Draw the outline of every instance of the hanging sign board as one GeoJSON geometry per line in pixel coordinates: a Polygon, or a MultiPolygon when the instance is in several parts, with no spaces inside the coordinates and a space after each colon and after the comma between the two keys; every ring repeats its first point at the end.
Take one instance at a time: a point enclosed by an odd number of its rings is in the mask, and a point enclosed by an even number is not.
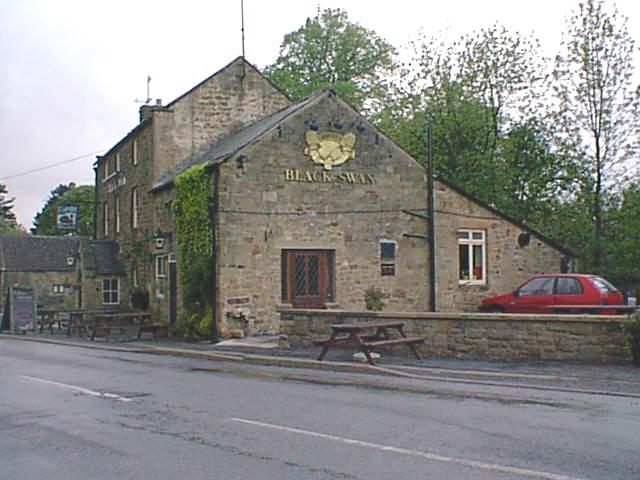
{"type": "Polygon", "coordinates": [[[65,205],[58,208],[57,219],[57,229],[62,230],[75,231],[77,227],[77,223],[78,207],[74,205],[65,205]]]}
{"type": "Polygon", "coordinates": [[[9,319],[12,333],[24,333],[27,331],[35,331],[36,327],[36,296],[34,290],[30,288],[13,287],[10,289],[9,302],[10,315],[9,319]]]}

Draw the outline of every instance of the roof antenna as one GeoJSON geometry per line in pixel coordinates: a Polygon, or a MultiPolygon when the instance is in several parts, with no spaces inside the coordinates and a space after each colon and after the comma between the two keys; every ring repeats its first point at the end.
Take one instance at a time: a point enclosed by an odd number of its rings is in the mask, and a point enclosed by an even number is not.
{"type": "Polygon", "coordinates": [[[150,87],[151,77],[149,76],[147,76],[147,95],[146,100],[141,100],[137,98],[134,101],[134,102],[139,103],[149,104],[151,101],[152,100],[150,96],[150,87]]]}
{"type": "Polygon", "coordinates": [[[245,55],[245,39],[244,16],[244,0],[241,0],[241,28],[242,50],[242,71],[240,77],[242,81],[246,75],[246,69],[245,64],[246,60],[245,55]]]}

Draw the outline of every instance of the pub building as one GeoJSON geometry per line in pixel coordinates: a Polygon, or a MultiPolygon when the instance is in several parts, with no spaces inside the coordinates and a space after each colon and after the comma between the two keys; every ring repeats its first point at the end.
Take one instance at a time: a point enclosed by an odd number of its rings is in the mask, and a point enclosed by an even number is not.
{"type": "Polygon", "coordinates": [[[279,308],[365,310],[365,291],[372,287],[382,291],[386,311],[413,312],[436,311],[476,311],[482,297],[510,290],[532,274],[559,272],[572,254],[559,244],[480,201],[444,179],[436,179],[431,190],[426,169],[331,90],[321,91],[296,104],[241,56],[169,104],[144,105],[140,110],[140,123],[95,163],[96,239],[118,242],[127,274],[118,286],[124,304],[126,292],[135,288],[147,290],[156,318],[174,325],[181,312],[180,260],[173,208],[177,177],[196,165],[203,165],[209,173],[215,272],[215,321],[220,335],[274,333],[279,331],[279,308]]]}

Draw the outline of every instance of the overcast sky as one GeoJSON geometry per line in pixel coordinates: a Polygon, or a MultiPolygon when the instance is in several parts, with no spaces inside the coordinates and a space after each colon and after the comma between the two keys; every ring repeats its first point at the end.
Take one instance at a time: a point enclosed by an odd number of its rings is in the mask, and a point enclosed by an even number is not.
{"type": "MultiPolygon", "coordinates": [[[[147,0],[74,1],[70,0],[0,0],[0,181],[8,186],[10,196],[15,196],[15,211],[21,224],[29,228],[35,215],[42,207],[51,190],[60,183],[94,184],[92,165],[96,155],[107,150],[137,124],[140,104],[135,101],[146,99],[146,75],[151,76],[151,97],[161,99],[166,104],[241,54],[240,0],[179,1],[147,0]],[[20,174],[60,162],[65,164],[26,175],[20,174]]],[[[393,1],[344,0],[320,2],[320,8],[346,8],[350,19],[374,31],[398,48],[417,38],[421,28],[429,35],[445,31],[452,36],[474,31],[497,22],[512,30],[538,37],[547,55],[554,55],[558,49],[566,17],[577,4],[577,0],[540,0],[533,2],[502,0],[393,1]]],[[[246,58],[260,69],[276,59],[283,35],[300,27],[307,17],[316,15],[319,2],[308,0],[244,0],[246,58]]],[[[621,12],[628,17],[630,32],[636,42],[640,41],[640,9],[637,0],[620,0],[615,2],[621,12]]],[[[640,57],[636,55],[636,70],[640,70],[640,57]]]]}

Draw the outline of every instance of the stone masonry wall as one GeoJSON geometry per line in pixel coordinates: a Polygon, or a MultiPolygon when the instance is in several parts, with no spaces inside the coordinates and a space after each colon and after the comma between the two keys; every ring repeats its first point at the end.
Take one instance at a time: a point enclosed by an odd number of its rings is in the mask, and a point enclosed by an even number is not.
{"type": "Polygon", "coordinates": [[[387,308],[422,311],[428,306],[428,263],[427,242],[422,238],[408,237],[404,234],[426,235],[427,223],[424,219],[402,213],[402,209],[426,211],[426,192],[424,170],[410,157],[369,125],[361,132],[354,127],[363,120],[331,93],[287,119],[257,142],[238,153],[244,157],[239,164],[237,155],[222,166],[219,226],[219,317],[228,328],[244,328],[246,333],[279,331],[279,317],[275,308],[282,303],[282,249],[335,249],[335,303],[329,307],[356,310],[364,308],[364,291],[370,287],[377,287],[383,291],[387,308]],[[319,132],[335,130],[329,125],[338,118],[345,126],[339,133],[356,132],[356,157],[327,172],[304,154],[307,122],[313,119],[320,124],[319,132]],[[381,276],[380,240],[397,241],[397,256],[394,276],[381,276]],[[356,182],[323,181],[329,173],[334,179],[348,172],[356,182]],[[376,182],[368,182],[371,174],[376,182]]]}
{"type": "Polygon", "coordinates": [[[75,307],[77,291],[79,287],[76,277],[76,271],[21,272],[14,272],[6,271],[1,273],[3,290],[0,294],[4,303],[8,288],[15,285],[33,288],[37,295],[38,304],[55,307],[75,307]],[[64,294],[54,294],[52,290],[53,285],[65,285],[64,294]]]}
{"type": "MultiPolygon", "coordinates": [[[[426,343],[418,348],[427,357],[518,361],[530,360],[579,362],[588,363],[630,363],[630,355],[621,327],[624,317],[606,316],[503,315],[479,314],[350,312],[318,310],[280,309],[281,342],[291,347],[311,347],[313,340],[326,339],[331,331],[330,324],[393,320],[404,320],[407,333],[427,336],[426,343]]],[[[410,355],[410,350],[399,347],[387,351],[387,355],[410,355]]]]}
{"type": "Polygon", "coordinates": [[[513,290],[530,276],[543,273],[560,273],[563,254],[532,234],[530,244],[521,248],[516,241],[523,230],[512,223],[484,208],[441,182],[435,182],[435,215],[436,273],[436,301],[437,311],[477,311],[483,298],[508,292],[513,290]],[[457,233],[461,229],[485,230],[487,258],[486,285],[473,285],[459,281],[458,272],[458,240],[457,233]]]}

